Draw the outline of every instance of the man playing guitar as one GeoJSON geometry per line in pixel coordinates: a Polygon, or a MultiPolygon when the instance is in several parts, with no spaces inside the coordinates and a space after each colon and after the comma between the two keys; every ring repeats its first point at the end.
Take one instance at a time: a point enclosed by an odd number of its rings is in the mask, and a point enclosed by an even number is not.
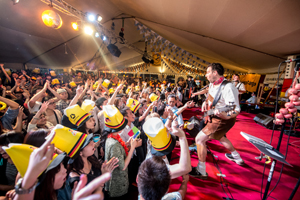
{"type": "Polygon", "coordinates": [[[202,105],[202,111],[207,112],[214,102],[216,108],[213,115],[207,122],[206,126],[200,131],[196,137],[196,141],[198,157],[199,161],[197,167],[193,167],[189,175],[202,179],[207,179],[208,175],[206,172],[206,159],[207,153],[206,142],[211,139],[219,140],[221,144],[231,152],[224,155],[230,160],[235,162],[240,165],[244,164],[244,162],[241,158],[239,154],[235,149],[230,141],[224,136],[233,126],[235,124],[236,118],[240,111],[238,96],[238,91],[232,83],[223,78],[224,70],[223,66],[219,63],[213,63],[207,66],[207,70],[206,77],[210,83],[209,85],[208,96],[206,100],[202,105]],[[232,107],[232,105],[235,105],[233,110],[228,113],[218,111],[220,110],[224,110],[224,107],[232,107]],[[216,100],[214,101],[214,97],[216,100]],[[230,114],[229,116],[226,114],[230,114]]]}

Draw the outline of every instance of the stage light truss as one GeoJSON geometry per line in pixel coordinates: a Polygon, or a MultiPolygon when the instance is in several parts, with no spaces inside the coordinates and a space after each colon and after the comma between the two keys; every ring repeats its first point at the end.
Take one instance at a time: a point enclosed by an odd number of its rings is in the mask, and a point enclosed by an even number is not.
{"type": "MultiPolygon", "coordinates": [[[[87,21],[87,13],[79,10],[74,7],[68,3],[63,0],[52,0],[52,3],[53,8],[65,14],[70,16],[75,17],[83,21],[87,21]]],[[[122,41],[127,48],[132,49],[142,55],[144,55],[144,51],[138,48],[132,44],[129,44],[127,40],[118,36],[115,32],[104,27],[101,23],[97,21],[95,27],[97,31],[97,32],[102,33],[107,37],[108,37],[112,40],[113,39],[117,39],[120,41],[122,41]]],[[[52,4],[51,3],[51,1],[49,0],[40,0],[44,3],[48,5],[52,4]]],[[[152,59],[152,56],[151,56],[147,54],[145,57],[150,60],[152,59]]]]}

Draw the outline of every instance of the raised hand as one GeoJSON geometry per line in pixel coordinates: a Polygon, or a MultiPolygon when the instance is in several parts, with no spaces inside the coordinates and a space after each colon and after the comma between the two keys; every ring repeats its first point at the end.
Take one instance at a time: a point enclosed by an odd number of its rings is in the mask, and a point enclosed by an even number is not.
{"type": "Polygon", "coordinates": [[[118,158],[112,157],[114,158],[111,158],[108,162],[105,160],[102,165],[101,168],[102,175],[103,174],[108,172],[112,173],[115,168],[119,166],[118,163],[119,162],[118,158]]]}
{"type": "Polygon", "coordinates": [[[19,112],[17,116],[18,118],[22,118],[23,114],[24,108],[23,106],[19,106],[19,112]]]}
{"type": "Polygon", "coordinates": [[[109,173],[105,173],[107,174],[104,174],[95,179],[86,186],[87,182],[87,177],[86,175],[82,175],[79,182],[76,186],[76,188],[74,193],[73,200],[83,200],[92,199],[102,200],[104,199],[104,195],[102,191],[103,188],[105,183],[106,182],[111,178],[111,174],[109,173]]]}
{"type": "Polygon", "coordinates": [[[49,105],[49,102],[44,102],[41,107],[39,111],[42,113],[44,113],[47,109],[49,105]]]}
{"type": "Polygon", "coordinates": [[[83,86],[79,86],[78,84],[76,91],[76,95],[81,95],[81,94],[83,91],[83,86]]]}

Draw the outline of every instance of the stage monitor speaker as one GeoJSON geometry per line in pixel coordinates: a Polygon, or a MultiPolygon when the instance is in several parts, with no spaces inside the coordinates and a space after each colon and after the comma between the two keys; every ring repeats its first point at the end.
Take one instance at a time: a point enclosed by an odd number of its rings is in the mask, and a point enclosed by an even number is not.
{"type": "Polygon", "coordinates": [[[273,117],[271,117],[267,115],[260,113],[254,117],[254,121],[259,124],[269,129],[272,129],[273,127],[273,119],[274,121],[273,117]]]}
{"type": "Polygon", "coordinates": [[[120,56],[121,52],[117,46],[113,44],[109,44],[107,47],[107,48],[112,55],[118,57],[120,56]]]}

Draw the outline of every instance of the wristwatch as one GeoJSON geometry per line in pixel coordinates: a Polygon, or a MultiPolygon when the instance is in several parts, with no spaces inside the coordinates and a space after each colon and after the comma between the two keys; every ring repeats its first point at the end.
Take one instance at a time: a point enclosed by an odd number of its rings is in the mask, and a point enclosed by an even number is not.
{"type": "Polygon", "coordinates": [[[35,186],[30,187],[32,188],[26,189],[22,188],[22,184],[23,178],[20,178],[15,186],[15,190],[16,194],[28,194],[35,190],[35,188],[39,185],[37,181],[34,185],[35,186]]]}

